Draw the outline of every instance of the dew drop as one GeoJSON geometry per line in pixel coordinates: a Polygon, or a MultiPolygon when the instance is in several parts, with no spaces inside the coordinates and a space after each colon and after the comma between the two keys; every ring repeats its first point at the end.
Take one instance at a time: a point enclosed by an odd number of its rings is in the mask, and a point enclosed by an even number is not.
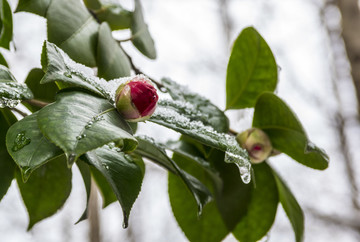
{"type": "Polygon", "coordinates": [[[309,153],[317,150],[315,144],[311,143],[313,142],[308,142],[305,147],[305,153],[309,153]]]}
{"type": "Polygon", "coordinates": [[[126,215],[124,211],[123,214],[124,217],[123,222],[123,226],[122,224],[123,229],[126,229],[128,226],[128,218],[129,220],[127,213],[126,215]]]}
{"type": "Polygon", "coordinates": [[[104,163],[101,165],[107,170],[109,170],[109,166],[104,163]]]}
{"type": "Polygon", "coordinates": [[[226,151],[225,156],[225,162],[229,163],[233,163],[236,164],[239,170],[240,176],[243,182],[246,184],[250,183],[251,179],[251,165],[250,163],[245,161],[245,159],[240,156],[229,151],[226,151]]]}
{"type": "Polygon", "coordinates": [[[76,154],[72,153],[67,155],[67,159],[68,167],[71,168],[71,167],[75,161],[76,157],[76,154]]]}
{"type": "Polygon", "coordinates": [[[64,75],[65,76],[69,78],[72,78],[72,76],[71,72],[65,72],[64,75]]]}
{"type": "Polygon", "coordinates": [[[86,125],[85,128],[87,129],[91,128],[92,124],[93,126],[93,121],[89,121],[86,125]]]}
{"type": "Polygon", "coordinates": [[[84,134],[76,136],[76,139],[79,140],[80,140],[86,137],[86,134],[84,134]]]}
{"type": "Polygon", "coordinates": [[[18,134],[17,134],[15,139],[14,142],[13,147],[10,149],[14,152],[16,152],[20,150],[26,146],[27,145],[31,143],[31,139],[25,136],[26,132],[27,131],[23,131],[18,134]]]}

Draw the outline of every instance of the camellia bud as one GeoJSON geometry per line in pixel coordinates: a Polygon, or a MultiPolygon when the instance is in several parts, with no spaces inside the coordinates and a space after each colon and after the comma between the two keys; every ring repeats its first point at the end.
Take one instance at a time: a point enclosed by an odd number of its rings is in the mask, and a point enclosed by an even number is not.
{"type": "Polygon", "coordinates": [[[132,122],[136,122],[143,121],[149,118],[154,113],[158,99],[158,96],[156,90],[150,80],[143,75],[139,75],[126,82],[120,85],[116,92],[116,106],[117,110],[127,121],[132,122]]]}
{"type": "Polygon", "coordinates": [[[247,150],[249,154],[251,162],[256,164],[262,162],[271,155],[273,148],[270,140],[266,133],[260,129],[254,128],[250,129],[238,134],[236,138],[241,147],[247,150]]]}

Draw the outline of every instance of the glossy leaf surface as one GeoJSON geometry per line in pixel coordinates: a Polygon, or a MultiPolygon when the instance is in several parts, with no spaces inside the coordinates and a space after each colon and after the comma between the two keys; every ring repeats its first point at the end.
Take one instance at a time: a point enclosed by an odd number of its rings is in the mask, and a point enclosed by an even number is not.
{"type": "Polygon", "coordinates": [[[201,213],[203,208],[207,203],[211,201],[211,194],[207,188],[198,180],[194,177],[184,171],[170,158],[168,156],[166,152],[165,147],[159,144],[155,143],[152,139],[145,137],[137,137],[139,144],[135,152],[142,156],[150,159],[172,172],[180,177],[182,180],[184,182],[195,199],[198,207],[198,213],[201,213]]]}
{"type": "Polygon", "coordinates": [[[98,72],[98,76],[107,80],[113,79],[130,75],[130,69],[131,71],[130,63],[127,56],[124,53],[122,49],[119,45],[113,38],[108,23],[103,23],[100,25],[99,32],[97,50],[97,58],[98,72]]]}
{"type": "Polygon", "coordinates": [[[302,210],[296,199],[286,184],[278,174],[274,171],[273,172],[276,182],[277,187],[279,192],[279,196],[280,202],[282,205],[290,221],[294,231],[296,241],[299,242],[303,241],[304,237],[304,215],[302,210]]]}
{"type": "Polygon", "coordinates": [[[17,82],[15,78],[11,73],[7,67],[0,65],[0,108],[8,107],[12,108],[19,104],[21,100],[30,99],[34,96],[33,95],[31,91],[25,84],[17,82]]]}
{"type": "Polygon", "coordinates": [[[0,6],[0,46],[7,49],[10,49],[10,42],[12,41],[13,31],[13,26],[12,11],[10,6],[7,0],[0,0],[1,5],[0,6]]]}
{"type": "Polygon", "coordinates": [[[128,220],[130,213],[130,211],[140,191],[144,173],[145,166],[141,158],[137,157],[133,157],[122,152],[117,147],[110,145],[106,145],[91,152],[86,153],[85,156],[88,162],[96,168],[107,180],[114,192],[122,207],[124,219],[124,227],[128,227],[128,220]]]}
{"type": "MultiPolygon", "coordinates": [[[[180,178],[173,174],[169,173],[168,184],[169,197],[173,213],[179,225],[187,237],[190,241],[207,242],[215,242],[223,240],[229,232],[223,221],[221,216],[214,201],[209,202],[204,208],[201,216],[197,216],[196,211],[196,204],[192,197],[191,193],[185,188],[185,185],[180,178]]],[[[212,187],[212,181],[205,171],[197,167],[194,162],[183,156],[179,155],[174,155],[173,158],[175,162],[181,166],[181,168],[192,174],[194,176],[201,180],[201,182],[209,187],[212,187]]]]}
{"type": "MultiPolygon", "coordinates": [[[[227,132],[229,128],[229,121],[226,115],[216,106],[210,102],[210,100],[196,93],[191,91],[185,86],[183,86],[175,82],[168,78],[163,78],[162,83],[167,91],[171,96],[174,101],[176,101],[177,106],[183,105],[182,109],[182,113],[189,113],[192,119],[200,121],[206,125],[213,127],[216,131],[221,132],[227,132]]],[[[173,103],[169,102],[169,106],[173,103]]]]}
{"type": "Polygon", "coordinates": [[[277,84],[277,66],[273,55],[268,45],[258,32],[252,27],[248,27],[242,31],[236,40],[233,46],[227,69],[226,86],[226,109],[236,109],[252,107],[255,105],[257,97],[264,91],[274,91],[277,84]]]}
{"type": "Polygon", "coordinates": [[[253,121],[253,126],[261,129],[266,132],[270,139],[273,147],[274,148],[288,155],[295,160],[302,164],[312,168],[322,170],[327,168],[328,166],[329,159],[325,152],[310,142],[300,122],[297,117],[287,105],[277,96],[271,93],[264,93],[259,98],[256,103],[253,121]]]}
{"type": "Polygon", "coordinates": [[[279,201],[278,191],[274,177],[272,173],[272,169],[264,162],[253,166],[255,176],[252,180],[256,183],[250,184],[251,188],[249,205],[248,206],[247,213],[243,216],[235,227],[233,231],[234,236],[240,241],[247,242],[254,242],[258,241],[268,233],[275,219],[277,209],[279,201]]]}
{"type": "Polygon", "coordinates": [[[155,59],[156,57],[156,51],[154,43],[154,41],[151,36],[146,23],[145,23],[142,11],[142,7],[140,1],[141,0],[135,0],[135,9],[132,15],[132,24],[131,26],[132,40],[131,40],[134,45],[140,52],[146,56],[151,59],[155,59]]]}
{"type": "Polygon", "coordinates": [[[76,223],[76,224],[88,218],[89,210],[88,212],[89,207],[89,203],[91,191],[91,175],[89,165],[80,159],[76,162],[78,168],[80,172],[84,183],[86,194],[86,207],[83,213],[79,219],[76,223]]]}
{"type": "Polygon", "coordinates": [[[7,148],[9,153],[13,158],[16,163],[19,167],[22,173],[24,181],[28,179],[33,171],[44,164],[51,159],[62,154],[63,152],[57,146],[52,143],[43,135],[38,126],[37,121],[38,116],[38,112],[28,116],[11,126],[7,134],[6,139],[7,148]]]}
{"type": "Polygon", "coordinates": [[[111,142],[115,142],[117,146],[122,147],[123,151],[130,151],[136,148],[137,140],[130,134],[131,130],[127,123],[122,119],[114,108],[107,100],[85,93],[79,92],[69,91],[58,94],[56,102],[45,107],[40,110],[38,116],[38,122],[40,129],[44,134],[48,138],[65,152],[69,165],[76,161],[79,156],[87,152],[111,142]]]}
{"type": "MultiPolygon", "coordinates": [[[[25,83],[32,92],[34,96],[34,99],[41,100],[39,101],[46,102],[50,103],[54,101],[55,101],[55,96],[57,91],[59,90],[55,83],[52,83],[40,84],[41,79],[43,78],[45,74],[42,70],[42,69],[37,68],[33,68],[29,73],[25,81],[25,83]]],[[[39,110],[41,108],[39,107],[26,102],[22,103],[29,109],[34,112],[39,110]]]]}
{"type": "Polygon", "coordinates": [[[48,40],[52,42],[68,53],[70,57],[76,61],[88,66],[96,66],[96,47],[99,25],[93,17],[79,0],[71,0],[63,1],[53,0],[48,8],[46,16],[47,17],[48,33],[48,40]]]}
{"type": "Polygon", "coordinates": [[[11,125],[17,121],[16,117],[12,113],[9,109],[0,109],[0,158],[1,156],[0,163],[0,201],[6,193],[14,177],[15,168],[15,164],[12,158],[7,151],[5,140],[7,131],[11,125]]]}
{"type": "Polygon", "coordinates": [[[17,7],[15,11],[16,12],[21,12],[23,11],[32,13],[37,14],[43,17],[46,17],[46,14],[49,6],[52,0],[19,0],[17,7]]]}
{"type": "Polygon", "coordinates": [[[63,206],[71,191],[71,181],[72,175],[71,171],[67,166],[65,156],[60,157],[55,159],[36,170],[26,183],[23,182],[19,173],[17,176],[17,181],[20,191],[22,197],[30,218],[28,229],[29,230],[38,222],[54,214],[63,206]]]}

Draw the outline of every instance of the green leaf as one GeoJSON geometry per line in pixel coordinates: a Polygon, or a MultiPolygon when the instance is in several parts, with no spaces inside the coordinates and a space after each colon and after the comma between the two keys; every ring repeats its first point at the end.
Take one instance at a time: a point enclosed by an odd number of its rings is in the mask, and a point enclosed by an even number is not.
{"type": "Polygon", "coordinates": [[[85,186],[86,194],[86,207],[83,213],[79,219],[76,223],[76,224],[88,218],[88,207],[90,198],[91,190],[91,175],[89,165],[84,162],[80,159],[78,159],[77,163],[76,161],[77,167],[78,167],[80,172],[85,186]]]}
{"type": "Polygon", "coordinates": [[[117,42],[113,39],[110,28],[107,23],[102,23],[100,26],[99,31],[97,51],[98,76],[108,80],[126,76],[129,76],[131,70],[130,63],[128,57],[124,53],[122,49],[117,42]]]}
{"type": "Polygon", "coordinates": [[[252,107],[255,105],[257,97],[264,91],[274,91],[277,84],[277,66],[271,50],[265,41],[257,31],[252,27],[248,27],[243,30],[235,41],[228,64],[226,82],[226,109],[238,109],[252,107]]]}
{"type": "Polygon", "coordinates": [[[253,126],[261,129],[267,133],[272,143],[273,148],[286,154],[300,163],[309,167],[322,170],[327,168],[328,166],[329,159],[325,152],[310,142],[299,120],[289,107],[278,97],[271,93],[263,93],[258,99],[255,107],[255,111],[253,121],[253,126]]]}
{"type": "Polygon", "coordinates": [[[38,116],[38,124],[43,134],[64,151],[68,160],[69,165],[76,161],[79,156],[89,151],[102,146],[111,142],[115,142],[117,146],[122,147],[123,151],[130,151],[136,148],[137,140],[130,134],[131,130],[127,123],[120,117],[115,108],[106,100],[86,93],[69,91],[58,94],[56,102],[45,107],[40,110],[38,116]]]}
{"type": "Polygon", "coordinates": [[[19,167],[22,173],[24,181],[26,181],[34,170],[48,162],[51,159],[64,153],[60,149],[45,138],[38,127],[37,120],[39,112],[36,112],[15,123],[13,126],[11,126],[7,134],[6,139],[7,150],[14,160],[19,167]]]}
{"type": "Polygon", "coordinates": [[[0,35],[0,46],[9,49],[10,45],[9,45],[12,39],[13,32],[13,28],[12,11],[9,4],[7,0],[0,0],[0,26],[1,30],[0,35]]]}
{"type": "Polygon", "coordinates": [[[172,151],[177,155],[190,162],[195,166],[197,167],[197,170],[203,170],[211,179],[214,184],[218,187],[222,187],[222,181],[220,178],[219,174],[215,168],[206,160],[205,159],[201,153],[194,144],[192,144],[188,142],[186,142],[187,138],[181,137],[181,140],[168,142],[165,144],[166,148],[172,151]]]}
{"type": "Polygon", "coordinates": [[[67,168],[65,157],[61,156],[43,166],[36,170],[27,182],[23,184],[20,174],[16,176],[19,189],[30,218],[28,228],[29,231],[33,226],[35,224],[43,219],[52,215],[63,206],[71,191],[71,179],[72,175],[71,170],[67,168]]]}
{"type": "Polygon", "coordinates": [[[198,117],[197,110],[188,108],[188,109],[185,113],[184,110],[187,106],[177,102],[173,102],[169,105],[170,101],[166,100],[159,100],[155,112],[148,121],[150,121],[169,128],[192,138],[201,143],[226,152],[225,162],[229,163],[233,163],[237,165],[241,171],[241,175],[245,183],[250,182],[250,171],[251,165],[249,160],[247,151],[241,148],[237,142],[234,136],[229,135],[226,133],[221,133],[214,130],[211,126],[207,126],[197,119],[198,117]]]}
{"type": "Polygon", "coordinates": [[[37,14],[43,17],[46,17],[47,11],[50,4],[52,0],[19,0],[17,7],[15,11],[16,12],[23,12],[21,11],[37,14]]]}
{"type": "Polygon", "coordinates": [[[88,7],[87,8],[91,9],[95,10],[93,9],[97,9],[101,8],[101,4],[99,0],[84,0],[84,4],[88,7]]]}
{"type": "Polygon", "coordinates": [[[142,7],[140,1],[141,0],[135,0],[135,9],[132,15],[132,24],[131,26],[132,40],[131,40],[134,45],[140,52],[146,56],[151,59],[156,59],[156,51],[155,47],[154,42],[151,36],[147,25],[144,21],[144,19],[142,11],[142,7]]]}
{"type": "Polygon", "coordinates": [[[19,104],[21,100],[30,99],[34,96],[33,95],[31,91],[25,84],[19,83],[18,83],[13,75],[12,75],[7,67],[0,65],[0,108],[2,108],[7,107],[12,108],[19,104]]]}
{"type": "Polygon", "coordinates": [[[132,19],[132,12],[129,11],[125,9],[119,4],[118,4],[116,0],[114,3],[107,4],[107,5],[102,7],[99,11],[94,11],[96,15],[97,18],[102,22],[107,22],[112,30],[116,30],[127,29],[131,27],[132,19]]]}
{"type": "Polygon", "coordinates": [[[2,65],[8,68],[9,68],[8,64],[2,53],[0,53],[0,65],[2,65]]]}
{"type": "Polygon", "coordinates": [[[224,153],[220,151],[214,149],[211,153],[208,160],[214,165],[216,169],[220,174],[220,176],[223,182],[223,186],[217,189],[215,195],[216,203],[224,222],[226,225],[229,231],[233,230],[239,222],[241,218],[245,216],[248,210],[248,206],[250,202],[250,197],[252,188],[252,184],[244,184],[241,179],[239,171],[234,164],[228,164],[223,162],[224,158],[224,153]]]}
{"type": "Polygon", "coordinates": [[[48,39],[49,41],[54,43],[66,52],[74,60],[88,66],[96,66],[96,49],[99,25],[86,8],[81,1],[77,0],[58,1],[52,1],[47,11],[48,39]]]}
{"type": "MultiPolygon", "coordinates": [[[[185,188],[185,184],[176,176],[170,173],[169,172],[168,185],[169,197],[173,213],[180,227],[190,241],[205,242],[215,242],[223,240],[229,232],[224,223],[214,201],[207,204],[204,208],[201,216],[196,216],[196,204],[192,197],[191,193],[185,188]]],[[[175,154],[172,159],[185,170],[201,180],[201,182],[209,187],[212,185],[212,180],[203,169],[199,169],[194,162],[186,157],[176,154],[175,154]]]]}
{"type": "Polygon", "coordinates": [[[41,61],[43,70],[45,73],[45,75],[41,81],[41,84],[45,84],[51,82],[55,82],[65,84],[65,86],[71,86],[80,87],[88,90],[98,95],[109,99],[113,101],[115,96],[115,89],[112,93],[112,96],[110,96],[110,88],[106,88],[108,83],[105,80],[95,77],[92,69],[86,67],[71,60],[68,55],[55,45],[45,40],[43,47],[41,61]]]}
{"type": "Polygon", "coordinates": [[[144,164],[141,158],[127,155],[114,146],[110,145],[106,145],[91,152],[87,152],[84,157],[86,157],[87,161],[97,169],[106,179],[112,188],[121,205],[123,211],[124,223],[123,227],[126,228],[128,225],[128,220],[131,209],[140,191],[144,173],[144,164]]]}
{"type": "Polygon", "coordinates": [[[293,195],[290,190],[285,183],[275,171],[273,170],[273,174],[275,178],[276,183],[279,193],[279,198],[282,205],[290,221],[294,231],[295,235],[296,241],[299,242],[303,241],[304,227],[304,215],[302,210],[300,206],[293,195]]]}
{"type": "Polygon", "coordinates": [[[160,144],[156,143],[153,139],[146,137],[136,137],[138,141],[138,145],[135,153],[150,159],[175,174],[179,176],[186,185],[192,194],[196,201],[198,208],[198,213],[201,214],[203,208],[207,203],[211,201],[211,194],[207,188],[198,180],[184,171],[170,158],[168,156],[166,152],[165,147],[160,144]]]}
{"type": "MultiPolygon", "coordinates": [[[[54,102],[56,93],[59,90],[55,83],[52,83],[40,84],[40,80],[44,77],[45,73],[41,69],[37,68],[33,68],[29,73],[25,81],[25,83],[33,93],[35,99],[45,102],[54,102]]],[[[39,110],[40,108],[31,104],[24,102],[26,103],[23,103],[29,110],[34,112],[39,110]]]]}
{"type": "MultiPolygon", "coordinates": [[[[191,113],[190,117],[194,120],[198,120],[205,124],[213,127],[216,131],[221,132],[228,132],[229,128],[229,121],[226,115],[218,107],[213,104],[206,98],[196,93],[190,91],[188,88],[177,83],[168,78],[163,78],[162,83],[164,87],[171,96],[173,100],[178,101],[175,103],[181,102],[185,105],[182,108],[182,113],[191,113]]],[[[170,101],[169,105],[173,104],[170,101]]]]}
{"type": "Polygon", "coordinates": [[[254,242],[258,241],[268,233],[275,219],[277,209],[279,201],[278,191],[274,177],[272,173],[272,169],[264,162],[253,166],[255,176],[253,180],[257,184],[251,187],[250,199],[246,215],[240,219],[240,222],[238,223],[233,231],[234,236],[240,241],[245,242],[254,242]]]}
{"type": "Polygon", "coordinates": [[[103,199],[103,206],[101,207],[105,208],[106,207],[117,200],[116,196],[112,188],[106,179],[99,170],[97,170],[94,166],[90,166],[91,173],[98,187],[103,199]]]}
{"type": "Polygon", "coordinates": [[[1,156],[0,163],[0,201],[6,193],[14,177],[15,168],[15,164],[10,156],[7,151],[6,146],[5,140],[7,131],[10,126],[17,121],[15,116],[14,116],[10,110],[6,109],[0,109],[0,158],[1,156]]]}

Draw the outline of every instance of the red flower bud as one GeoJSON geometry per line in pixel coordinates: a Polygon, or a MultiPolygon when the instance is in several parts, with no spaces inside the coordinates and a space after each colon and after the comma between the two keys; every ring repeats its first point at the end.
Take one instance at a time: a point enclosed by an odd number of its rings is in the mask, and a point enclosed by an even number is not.
{"type": "Polygon", "coordinates": [[[149,79],[142,75],[138,75],[133,78],[129,81],[120,85],[116,92],[116,107],[119,113],[128,121],[132,122],[136,122],[143,121],[147,119],[154,113],[158,99],[158,96],[156,90],[153,85],[149,79]]]}
{"type": "Polygon", "coordinates": [[[255,163],[260,163],[262,162],[271,155],[273,148],[270,140],[266,133],[260,129],[255,128],[251,128],[251,129],[245,131],[239,134],[238,134],[236,138],[241,147],[247,150],[249,154],[251,162],[257,164],[255,163]]]}

